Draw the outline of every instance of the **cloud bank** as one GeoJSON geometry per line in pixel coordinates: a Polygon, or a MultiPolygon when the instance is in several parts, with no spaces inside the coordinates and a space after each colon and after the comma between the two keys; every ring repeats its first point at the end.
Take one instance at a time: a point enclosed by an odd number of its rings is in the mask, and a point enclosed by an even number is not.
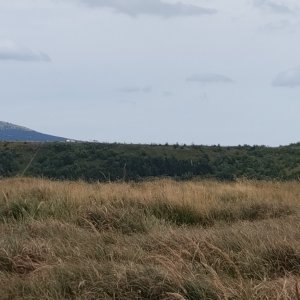
{"type": "Polygon", "coordinates": [[[161,0],[76,0],[80,3],[87,5],[91,7],[108,8],[112,9],[114,12],[126,14],[131,16],[148,15],[155,15],[165,17],[188,16],[204,15],[215,14],[217,10],[208,8],[204,8],[199,6],[180,3],[181,2],[173,3],[168,3],[161,0]]]}
{"type": "Polygon", "coordinates": [[[284,4],[284,2],[283,1],[269,0],[253,0],[253,3],[255,7],[271,12],[279,14],[292,14],[293,12],[288,5],[284,4]]]}
{"type": "Polygon", "coordinates": [[[230,78],[226,76],[220,74],[212,73],[204,73],[200,74],[196,74],[189,76],[186,80],[186,81],[191,83],[193,82],[197,82],[205,84],[227,83],[233,83],[234,81],[230,78]]]}
{"type": "Polygon", "coordinates": [[[275,78],[272,83],[273,86],[278,87],[291,87],[289,88],[299,87],[300,85],[300,66],[297,67],[284,72],[279,73],[275,78]]]}
{"type": "Polygon", "coordinates": [[[50,57],[46,54],[41,52],[36,52],[30,49],[17,44],[15,42],[11,41],[0,41],[0,60],[4,60],[23,61],[42,61],[47,62],[51,61],[50,57]]]}

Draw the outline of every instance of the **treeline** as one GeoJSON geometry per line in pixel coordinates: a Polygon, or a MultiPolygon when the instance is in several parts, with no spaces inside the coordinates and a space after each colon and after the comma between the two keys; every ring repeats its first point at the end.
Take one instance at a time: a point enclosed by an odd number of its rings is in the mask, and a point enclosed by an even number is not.
{"type": "Polygon", "coordinates": [[[215,178],[221,180],[233,180],[237,178],[260,179],[272,179],[287,180],[300,178],[300,144],[295,144],[274,148],[262,146],[250,146],[246,145],[233,147],[209,146],[163,145],[140,145],[118,144],[92,143],[24,143],[2,142],[0,146],[0,177],[24,175],[29,176],[39,176],[56,179],[67,179],[74,180],[81,179],[89,181],[139,180],[151,177],[171,177],[179,179],[188,179],[196,177],[203,178],[215,178]]]}

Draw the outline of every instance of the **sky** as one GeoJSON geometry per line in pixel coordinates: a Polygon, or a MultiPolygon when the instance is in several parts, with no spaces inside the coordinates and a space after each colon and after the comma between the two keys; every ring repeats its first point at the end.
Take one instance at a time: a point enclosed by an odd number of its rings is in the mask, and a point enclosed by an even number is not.
{"type": "Polygon", "coordinates": [[[277,146],[300,142],[300,1],[294,0],[101,0],[0,0],[0,120],[28,127],[41,132],[82,140],[97,140],[103,142],[204,144],[239,145],[248,144],[277,146]]]}

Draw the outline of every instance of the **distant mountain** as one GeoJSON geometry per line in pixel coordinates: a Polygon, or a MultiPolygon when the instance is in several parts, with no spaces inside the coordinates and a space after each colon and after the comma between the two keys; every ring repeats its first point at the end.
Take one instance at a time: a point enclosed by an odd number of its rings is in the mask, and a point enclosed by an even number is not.
{"type": "Polygon", "coordinates": [[[0,121],[0,141],[28,141],[45,142],[64,141],[68,140],[65,138],[59,137],[41,133],[35,131],[28,128],[9,123],[0,121]]]}

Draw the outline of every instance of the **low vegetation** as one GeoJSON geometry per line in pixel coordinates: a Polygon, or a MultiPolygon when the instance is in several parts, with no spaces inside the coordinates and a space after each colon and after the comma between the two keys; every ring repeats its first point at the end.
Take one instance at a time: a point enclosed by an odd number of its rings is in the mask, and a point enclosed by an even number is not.
{"type": "Polygon", "coordinates": [[[160,299],[164,300],[233,299],[300,299],[300,210],[299,206],[300,186],[298,182],[274,182],[240,181],[229,183],[210,181],[192,181],[178,182],[170,180],[157,180],[139,183],[109,183],[59,182],[40,179],[20,178],[0,180],[0,299],[160,299]]]}

